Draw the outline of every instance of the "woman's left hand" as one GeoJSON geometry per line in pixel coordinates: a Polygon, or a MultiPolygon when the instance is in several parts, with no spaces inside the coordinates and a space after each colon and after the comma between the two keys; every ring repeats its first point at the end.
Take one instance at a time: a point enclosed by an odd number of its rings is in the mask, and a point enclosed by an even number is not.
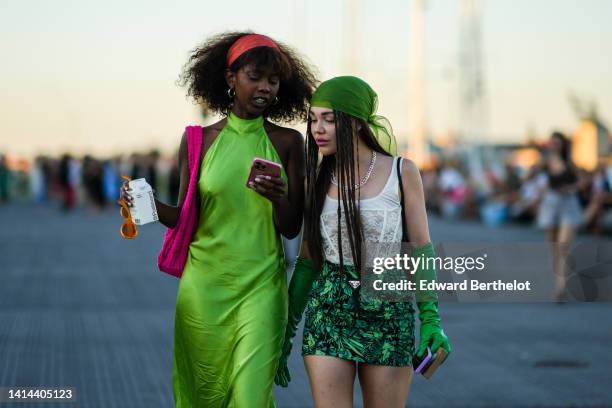
{"type": "Polygon", "coordinates": [[[286,188],[286,184],[283,179],[279,177],[265,176],[256,176],[253,182],[249,182],[249,187],[264,197],[275,203],[279,202],[285,195],[286,188]]]}

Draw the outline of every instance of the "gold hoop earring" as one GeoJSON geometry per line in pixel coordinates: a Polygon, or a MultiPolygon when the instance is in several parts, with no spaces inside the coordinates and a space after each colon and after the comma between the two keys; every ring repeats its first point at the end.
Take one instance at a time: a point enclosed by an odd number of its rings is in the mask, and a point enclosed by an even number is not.
{"type": "Polygon", "coordinates": [[[233,88],[229,88],[227,92],[228,97],[231,99],[233,99],[235,96],[235,90],[233,88]]]}

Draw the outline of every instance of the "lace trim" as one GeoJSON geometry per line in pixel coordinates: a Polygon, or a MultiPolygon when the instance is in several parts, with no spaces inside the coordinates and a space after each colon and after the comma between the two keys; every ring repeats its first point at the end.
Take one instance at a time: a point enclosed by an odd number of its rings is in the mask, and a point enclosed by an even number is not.
{"type": "MultiPolygon", "coordinates": [[[[399,205],[398,208],[392,210],[378,209],[361,209],[362,224],[364,235],[364,239],[366,243],[401,243],[401,215],[399,205]]],[[[338,227],[337,216],[335,212],[328,212],[321,215],[321,232],[323,240],[323,248],[326,259],[331,262],[339,264],[338,227]]],[[[345,219],[342,217],[341,233],[343,253],[343,260],[345,264],[354,264],[350,248],[350,244],[345,219]]],[[[371,246],[374,252],[370,255],[382,257],[393,256],[396,254],[389,255],[384,246],[371,246]]]]}

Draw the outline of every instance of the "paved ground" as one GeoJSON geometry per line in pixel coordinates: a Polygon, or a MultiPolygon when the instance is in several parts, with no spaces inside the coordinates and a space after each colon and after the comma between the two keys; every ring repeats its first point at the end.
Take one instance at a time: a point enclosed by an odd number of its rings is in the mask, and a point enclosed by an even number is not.
{"type": "MultiPolygon", "coordinates": [[[[161,226],[144,226],[136,242],[124,242],[118,234],[120,220],[115,210],[95,215],[83,210],[65,216],[52,208],[0,206],[0,386],[75,386],[78,403],[63,406],[148,408],[172,406],[171,374],[173,319],[177,280],[157,271],[155,262],[163,231],[161,226]]],[[[409,407],[612,407],[612,303],[544,304],[446,304],[442,310],[444,326],[454,348],[452,356],[432,380],[416,379],[412,385],[409,407]]],[[[431,219],[433,240],[505,241],[542,241],[541,234],[528,228],[488,229],[478,224],[452,223],[431,219]]],[[[290,362],[294,379],[287,389],[274,389],[278,407],[312,407],[307,379],[299,354],[295,351],[290,362]]],[[[61,406],[47,403],[43,407],[61,406]]]]}

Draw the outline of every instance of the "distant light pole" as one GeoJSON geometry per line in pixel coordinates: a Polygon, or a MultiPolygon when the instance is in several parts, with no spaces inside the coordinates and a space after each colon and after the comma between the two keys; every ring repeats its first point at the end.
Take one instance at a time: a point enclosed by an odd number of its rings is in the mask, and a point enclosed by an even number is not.
{"type": "Polygon", "coordinates": [[[412,0],[410,9],[409,22],[410,35],[409,42],[409,66],[408,81],[409,103],[408,109],[409,129],[407,137],[399,141],[399,148],[400,152],[408,150],[412,160],[420,167],[426,163],[429,157],[429,150],[427,132],[425,69],[425,0],[412,0]]]}
{"type": "Polygon", "coordinates": [[[483,69],[483,56],[482,37],[480,21],[480,0],[461,0],[460,7],[459,60],[459,137],[460,145],[467,150],[470,172],[477,181],[483,182],[484,178],[483,160],[491,160],[489,149],[481,145],[485,143],[487,135],[486,128],[487,119],[486,98],[486,90],[483,69]]]}

